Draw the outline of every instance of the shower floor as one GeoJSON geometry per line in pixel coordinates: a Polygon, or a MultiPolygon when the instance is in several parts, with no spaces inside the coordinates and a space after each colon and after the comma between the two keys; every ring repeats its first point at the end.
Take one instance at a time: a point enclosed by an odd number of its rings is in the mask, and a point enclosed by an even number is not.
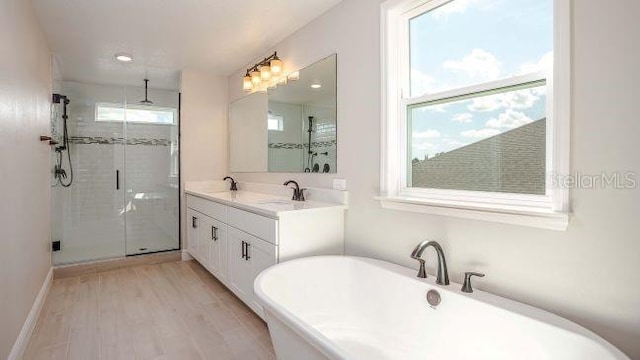
{"type": "Polygon", "coordinates": [[[179,242],[176,237],[171,237],[159,231],[151,234],[144,238],[133,239],[125,242],[121,239],[97,242],[93,241],[62,241],[62,250],[53,253],[53,261],[55,265],[60,265],[91,261],[114,258],[123,257],[127,255],[132,255],[169,250],[174,250],[179,248],[179,242]]]}

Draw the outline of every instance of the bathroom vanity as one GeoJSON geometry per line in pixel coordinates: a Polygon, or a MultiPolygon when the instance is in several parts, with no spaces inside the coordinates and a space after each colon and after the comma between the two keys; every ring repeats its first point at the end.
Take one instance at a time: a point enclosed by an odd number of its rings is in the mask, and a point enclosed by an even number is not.
{"type": "MultiPolygon", "coordinates": [[[[187,221],[187,239],[186,250],[256,313],[264,319],[264,312],[254,295],[253,284],[258,274],[267,268],[278,263],[296,258],[318,255],[342,255],[344,248],[344,219],[345,203],[333,203],[311,200],[302,202],[294,201],[280,194],[273,194],[242,190],[238,191],[214,191],[187,187],[186,191],[187,221]]],[[[313,198],[313,190],[309,190],[310,198],[313,198]]]]}

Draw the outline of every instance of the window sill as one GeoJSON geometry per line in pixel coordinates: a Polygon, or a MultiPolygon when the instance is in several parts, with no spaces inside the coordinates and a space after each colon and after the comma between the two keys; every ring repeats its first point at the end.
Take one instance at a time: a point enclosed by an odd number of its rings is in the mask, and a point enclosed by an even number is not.
{"type": "Polygon", "coordinates": [[[513,207],[504,207],[485,205],[471,205],[442,201],[431,201],[412,197],[394,196],[379,196],[375,199],[380,201],[382,207],[388,209],[423,213],[434,215],[509,224],[555,230],[562,231],[566,231],[569,221],[569,213],[565,213],[555,212],[543,209],[536,209],[513,207]]]}

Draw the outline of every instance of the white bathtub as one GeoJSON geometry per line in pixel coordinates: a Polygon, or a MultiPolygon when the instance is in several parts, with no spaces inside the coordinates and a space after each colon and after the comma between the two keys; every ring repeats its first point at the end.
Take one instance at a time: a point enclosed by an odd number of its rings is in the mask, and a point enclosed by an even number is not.
{"type": "Polygon", "coordinates": [[[285,262],[268,269],[259,275],[254,284],[255,293],[263,305],[278,360],[353,359],[449,360],[466,359],[526,359],[591,360],[628,359],[623,353],[601,338],[581,326],[545,311],[477,290],[471,294],[462,293],[457,282],[447,286],[435,285],[431,276],[427,279],[416,279],[415,270],[372,259],[341,256],[319,256],[285,262]],[[426,294],[429,289],[436,289],[441,294],[441,302],[435,309],[427,304],[426,294]]]}

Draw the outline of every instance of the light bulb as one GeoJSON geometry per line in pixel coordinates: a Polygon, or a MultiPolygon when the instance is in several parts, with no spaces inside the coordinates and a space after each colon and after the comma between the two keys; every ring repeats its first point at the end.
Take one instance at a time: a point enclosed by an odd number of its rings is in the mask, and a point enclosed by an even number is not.
{"type": "Polygon", "coordinates": [[[133,56],[127,53],[118,53],[114,55],[116,59],[121,62],[129,62],[133,61],[133,56]]]}
{"type": "Polygon", "coordinates": [[[297,71],[295,72],[293,72],[288,75],[288,79],[293,81],[298,80],[299,80],[299,72],[297,71]]]}
{"type": "Polygon", "coordinates": [[[267,80],[271,78],[271,70],[270,66],[266,65],[264,65],[260,67],[260,75],[262,80],[267,80]]]}
{"type": "Polygon", "coordinates": [[[271,68],[271,72],[275,75],[277,75],[281,73],[282,71],[282,61],[278,58],[277,57],[272,60],[271,60],[270,64],[271,68]]]}
{"type": "Polygon", "coordinates": [[[260,84],[261,80],[260,76],[260,72],[256,70],[255,70],[250,73],[251,79],[253,84],[256,85],[260,84]]]}
{"type": "Polygon", "coordinates": [[[248,91],[252,90],[253,86],[252,81],[252,77],[248,74],[243,77],[243,90],[248,91]]]}

